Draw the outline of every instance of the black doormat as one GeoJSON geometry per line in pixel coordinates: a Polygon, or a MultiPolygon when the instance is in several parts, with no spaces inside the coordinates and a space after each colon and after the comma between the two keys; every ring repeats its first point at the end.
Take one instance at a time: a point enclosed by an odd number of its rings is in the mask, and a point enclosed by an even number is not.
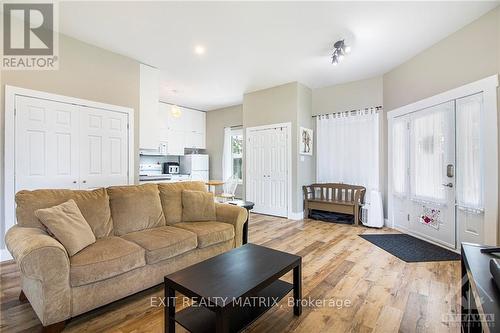
{"type": "Polygon", "coordinates": [[[353,224],[354,222],[354,217],[353,215],[338,213],[324,211],[318,210],[311,210],[311,213],[309,214],[309,218],[316,220],[345,224],[353,224]]]}
{"type": "Polygon", "coordinates": [[[456,253],[406,234],[363,234],[359,236],[406,262],[417,262],[440,261],[460,260],[461,256],[456,253]]]}

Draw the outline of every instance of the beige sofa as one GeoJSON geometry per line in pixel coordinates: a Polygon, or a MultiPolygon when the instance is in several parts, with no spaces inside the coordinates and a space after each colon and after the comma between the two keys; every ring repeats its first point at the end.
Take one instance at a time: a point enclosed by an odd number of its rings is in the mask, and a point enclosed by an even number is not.
{"type": "Polygon", "coordinates": [[[243,228],[247,215],[246,209],[226,204],[216,204],[216,221],[182,222],[182,190],[206,190],[202,182],[175,183],[114,187],[89,191],[65,190],[48,190],[20,191],[16,196],[17,225],[11,228],[6,234],[6,244],[17,263],[21,272],[22,292],[20,298],[27,298],[47,331],[63,329],[65,320],[161,283],[165,275],[242,245],[243,228]],[[54,206],[73,198],[97,238],[96,242],[70,257],[62,244],[48,234],[45,228],[34,215],[35,210],[54,206]]]}

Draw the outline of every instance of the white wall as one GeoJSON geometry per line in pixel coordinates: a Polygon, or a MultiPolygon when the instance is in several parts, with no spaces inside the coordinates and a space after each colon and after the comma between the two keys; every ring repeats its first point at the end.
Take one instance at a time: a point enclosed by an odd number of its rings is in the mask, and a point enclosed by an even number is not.
{"type": "MultiPolygon", "coordinates": [[[[238,126],[242,126],[243,122],[243,107],[241,104],[235,106],[209,111],[206,114],[206,151],[209,155],[210,163],[210,179],[219,180],[223,178],[222,171],[222,161],[224,137],[224,127],[238,126]]],[[[236,192],[236,196],[242,199],[244,191],[244,185],[238,185],[236,192]]]]}
{"type": "MultiPolygon", "coordinates": [[[[21,71],[2,71],[0,77],[1,96],[0,103],[0,149],[2,153],[2,158],[0,162],[0,197],[3,197],[4,182],[3,178],[4,172],[4,151],[5,115],[4,102],[5,85],[9,85],[95,101],[122,106],[134,108],[135,139],[136,165],[138,165],[138,137],[139,75],[139,63],[132,59],[82,42],[64,35],[59,36],[59,53],[60,65],[58,70],[33,71],[29,70],[21,71]]],[[[1,237],[0,248],[4,248],[5,223],[3,209],[3,200],[0,200],[1,237]]],[[[134,178],[138,180],[138,169],[134,178]]]]}
{"type": "Polygon", "coordinates": [[[311,182],[313,178],[314,166],[313,158],[307,157],[302,163],[298,154],[299,148],[299,126],[311,127],[312,123],[311,102],[311,89],[297,82],[292,82],[286,84],[245,94],[243,101],[243,124],[244,128],[279,123],[285,123],[290,122],[292,125],[291,131],[292,171],[292,211],[295,217],[302,213],[303,209],[303,204],[301,188],[303,184],[311,182]]]}
{"type": "Polygon", "coordinates": [[[326,114],[345,111],[356,110],[375,106],[379,106],[383,104],[383,80],[381,75],[377,77],[316,89],[312,90],[312,115],[326,114]]]}

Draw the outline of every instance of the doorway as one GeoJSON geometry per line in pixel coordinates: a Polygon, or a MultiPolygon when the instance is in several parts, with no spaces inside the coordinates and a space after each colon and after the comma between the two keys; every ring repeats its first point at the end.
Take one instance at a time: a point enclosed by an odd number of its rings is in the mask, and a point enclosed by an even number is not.
{"type": "Polygon", "coordinates": [[[291,125],[287,123],[248,128],[246,130],[246,150],[245,173],[246,183],[245,187],[246,191],[246,199],[255,203],[253,211],[257,213],[266,214],[275,216],[288,217],[291,199],[290,194],[291,185],[290,182],[291,164],[290,129],[291,125]]]}
{"type": "Polygon", "coordinates": [[[388,172],[389,193],[388,200],[388,218],[395,228],[431,242],[456,250],[460,249],[460,241],[491,244],[497,244],[498,173],[496,97],[497,77],[493,76],[393,111],[388,113],[388,172]]]}

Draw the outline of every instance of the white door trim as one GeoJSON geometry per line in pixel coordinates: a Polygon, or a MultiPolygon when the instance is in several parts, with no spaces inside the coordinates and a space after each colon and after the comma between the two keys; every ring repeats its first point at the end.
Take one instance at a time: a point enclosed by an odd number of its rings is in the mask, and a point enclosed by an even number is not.
{"type": "MultiPolygon", "coordinates": [[[[497,114],[497,88],[499,84],[497,74],[485,78],[433,96],[395,109],[387,112],[388,130],[388,158],[387,162],[388,170],[388,214],[389,226],[394,227],[393,210],[393,204],[392,199],[393,195],[392,186],[392,124],[395,118],[452,100],[482,92],[484,104],[484,122],[483,129],[486,134],[484,137],[484,151],[488,152],[484,157],[485,186],[484,191],[489,195],[485,195],[484,238],[484,243],[490,245],[497,245],[498,239],[498,141],[497,114]]],[[[457,244],[460,244],[459,236],[457,231],[457,244]]]]}
{"type": "MultiPolygon", "coordinates": [[[[5,87],[5,125],[4,158],[4,212],[3,216],[5,225],[4,233],[15,224],[15,205],[14,201],[15,195],[15,96],[22,96],[48,100],[82,106],[90,107],[117,112],[126,113],[128,116],[128,152],[129,156],[128,161],[128,180],[130,184],[134,183],[135,158],[134,151],[134,109],[130,108],[61,95],[7,85],[5,87]]],[[[3,244],[3,239],[4,235],[2,235],[2,240],[0,243],[3,244]]]]}
{"type": "MultiPolygon", "coordinates": [[[[294,218],[292,207],[292,166],[291,131],[292,125],[290,121],[285,123],[281,123],[266,125],[251,127],[247,127],[245,130],[245,136],[244,140],[245,144],[245,165],[248,160],[248,150],[246,146],[246,139],[251,131],[265,130],[280,127],[286,128],[287,138],[287,144],[286,142],[287,150],[287,218],[292,219],[294,218]]],[[[245,167],[245,182],[248,178],[248,168],[245,167]]],[[[246,186],[245,185],[245,193],[249,187],[246,186]]],[[[246,198],[246,192],[245,195],[246,198]]]]}

